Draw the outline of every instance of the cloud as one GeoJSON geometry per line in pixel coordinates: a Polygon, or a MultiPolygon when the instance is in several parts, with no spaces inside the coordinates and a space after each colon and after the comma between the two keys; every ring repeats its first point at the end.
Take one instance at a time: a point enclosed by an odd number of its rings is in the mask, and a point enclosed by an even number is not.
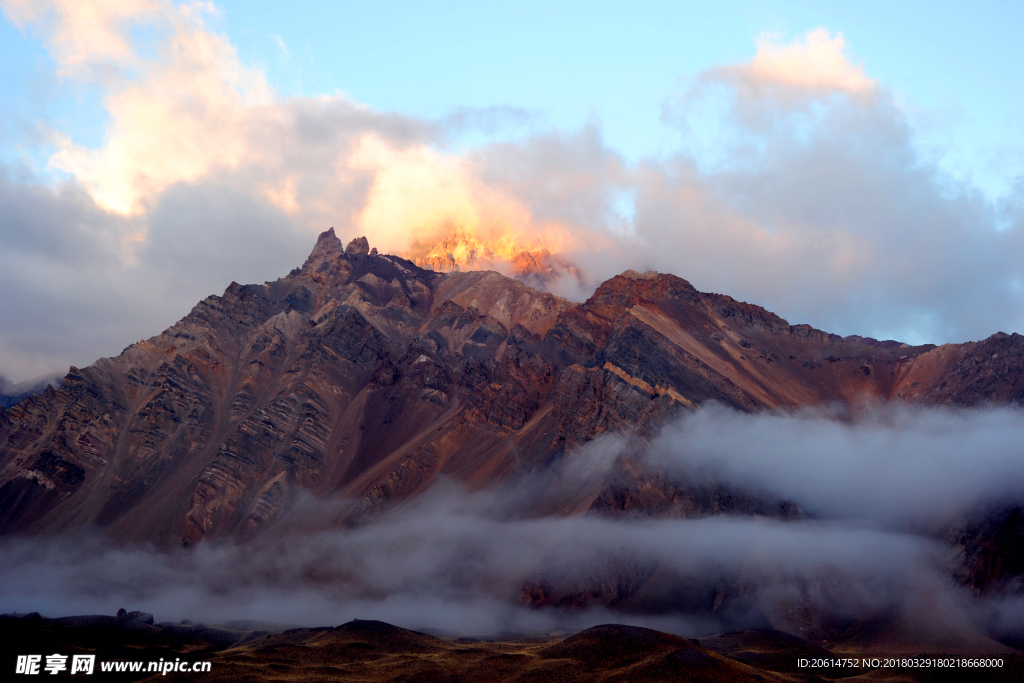
{"type": "Polygon", "coordinates": [[[966,604],[946,588],[942,573],[948,558],[941,547],[927,540],[853,527],[746,519],[667,520],[622,522],[584,517],[505,518],[494,515],[495,493],[467,494],[449,488],[389,518],[363,528],[310,534],[290,533],[241,546],[202,546],[194,552],[160,552],[142,547],[113,547],[99,539],[7,539],[2,544],[0,611],[40,611],[52,616],[79,613],[112,613],[122,606],[154,612],[158,620],[192,619],[213,622],[246,618],[312,625],[341,623],[353,618],[377,618],[411,628],[440,628],[468,634],[515,630],[548,631],[560,628],[583,628],[601,623],[639,623],[690,636],[707,635],[729,628],[749,626],[766,617],[742,609],[731,616],[711,612],[715,589],[728,592],[742,579],[751,598],[763,593],[765,610],[800,594],[824,614],[887,614],[905,612],[912,620],[916,602],[941,594],[956,619],[966,614],[966,604]],[[525,607],[518,598],[528,583],[553,571],[569,575],[560,582],[570,590],[590,591],[594,580],[625,567],[657,567],[664,580],[648,590],[644,604],[610,610],[597,600],[586,610],[525,607]],[[799,585],[826,579],[842,589],[809,595],[799,585]]]}
{"type": "Polygon", "coordinates": [[[0,408],[9,408],[32,394],[44,392],[48,385],[57,388],[62,384],[63,376],[50,375],[35,378],[21,382],[15,382],[0,376],[0,408]]]}
{"type": "MultiPolygon", "coordinates": [[[[108,92],[103,102],[110,119],[104,141],[98,149],[85,148],[57,132],[52,133],[58,147],[49,164],[72,175],[85,186],[98,207],[115,214],[133,216],[146,215],[169,188],[182,183],[209,182],[232,173],[257,181],[257,192],[287,212],[298,213],[300,203],[323,203],[354,169],[348,158],[369,130],[395,144],[408,144],[410,129],[422,144],[431,125],[404,117],[372,112],[340,95],[311,98],[281,98],[267,83],[263,71],[243,65],[228,38],[208,28],[205,20],[216,9],[204,3],[141,2],[122,4],[101,2],[24,4],[11,0],[4,5],[7,16],[21,26],[36,26],[46,37],[46,43],[60,68],[113,62],[124,70],[119,78],[102,81],[108,92]],[[135,35],[131,30],[140,26],[151,30],[135,35]]],[[[87,80],[90,74],[74,70],[68,76],[87,80]]],[[[137,242],[145,241],[144,231],[130,237],[137,242]]]]}
{"type": "Polygon", "coordinates": [[[212,29],[212,6],[158,1],[28,3],[4,0],[5,17],[43,39],[64,77],[102,84],[109,121],[103,144],[91,149],[50,130],[58,148],[50,163],[73,178],[56,190],[7,168],[7,183],[26,196],[9,195],[4,211],[38,212],[38,226],[18,218],[0,237],[20,276],[4,280],[22,299],[4,305],[30,331],[7,332],[0,370],[19,379],[117,352],[124,344],[164,328],[196,301],[236,280],[273,279],[300,262],[318,232],[333,225],[344,239],[365,233],[378,249],[419,257],[444,238],[460,234],[489,246],[492,257],[479,265],[503,270],[510,254],[542,246],[583,268],[584,281],[571,274],[547,286],[578,301],[603,280],[628,268],[676,273],[703,290],[723,292],[830,331],[920,342],[961,341],[1024,328],[1021,186],[996,207],[970,186],[947,177],[918,154],[913,130],[887,90],[851,61],[842,35],[815,29],[788,46],[763,36],[749,62],[710,68],[666,106],[666,120],[688,132],[682,147],[632,164],[607,146],[594,122],[574,131],[544,130],[531,114],[510,108],[459,110],[434,122],[370,109],[343,95],[287,98],[272,90],[261,71],[243,64],[228,38],[212,29]],[[522,134],[457,151],[449,147],[462,131],[474,128],[491,136],[501,126],[527,126],[522,134]],[[33,262],[18,245],[32,232],[53,237],[37,245],[33,262]],[[107,282],[82,285],[88,272],[107,282]],[[266,247],[277,252],[258,259],[253,250],[266,247]],[[75,324],[104,320],[84,333],[75,324]]]}
{"type": "Polygon", "coordinates": [[[31,26],[41,26],[46,44],[57,62],[62,76],[83,76],[99,65],[106,64],[122,68],[135,62],[137,57],[129,34],[131,24],[146,21],[167,10],[169,4],[158,0],[94,0],[90,2],[76,2],[72,0],[3,0],[0,7],[11,22],[22,29],[31,26]]]}
{"type": "Polygon", "coordinates": [[[837,419],[835,415],[810,410],[794,415],[763,414],[749,416],[719,406],[699,411],[666,428],[652,444],[651,466],[698,479],[708,476],[735,486],[753,488],[771,498],[794,500],[809,514],[819,518],[868,521],[895,530],[909,530],[929,534],[951,523],[957,516],[978,505],[1024,499],[1024,458],[1018,446],[1024,436],[1024,413],[1016,409],[960,410],[879,405],[852,422],[837,419]]]}
{"type": "Polygon", "coordinates": [[[842,91],[855,93],[873,90],[877,83],[865,75],[863,68],[850,62],[846,55],[845,40],[841,32],[832,36],[823,28],[819,27],[808,32],[802,37],[787,45],[779,42],[777,36],[763,34],[756,42],[757,54],[746,64],[713,70],[711,73],[741,80],[749,87],[754,88],[771,85],[804,90],[825,91],[842,91]]]}
{"type": "MultiPolygon", "coordinates": [[[[604,143],[596,124],[573,131],[547,131],[455,153],[444,146],[461,125],[489,126],[504,113],[465,111],[436,122],[368,109],[343,95],[288,99],[272,91],[261,72],[242,64],[229,40],[207,27],[208,6],[165,2],[2,3],[11,22],[41,34],[64,77],[100,82],[108,91],[109,130],[101,147],[89,149],[63,138],[52,163],[74,177],[53,187],[19,169],[0,168],[0,369],[23,379],[72,362],[81,366],[165,327],[205,295],[222,291],[228,282],[271,280],[301,262],[317,231],[333,224],[344,237],[366,232],[379,249],[410,252],[453,230],[524,245],[543,243],[582,265],[594,284],[627,268],[673,271],[703,289],[721,291],[830,330],[930,342],[984,337],[998,329],[1021,329],[1022,187],[995,208],[971,187],[947,178],[917,154],[913,131],[887,91],[846,58],[844,38],[817,30],[788,46],[763,37],[749,63],[711,68],[669,107],[669,119],[699,138],[702,128],[692,119],[703,103],[717,107],[716,164],[688,146],[632,165],[604,143]],[[155,43],[140,47],[137,27],[147,28],[155,43]]],[[[845,592],[812,596],[820,609],[855,613],[897,609],[927,622],[919,605],[938,602],[951,623],[972,611],[946,580],[949,558],[936,542],[906,532],[940,522],[974,499],[1007,494],[1019,484],[1017,413],[902,413],[891,423],[843,425],[812,416],[750,417],[703,411],[665,433],[654,448],[665,466],[700,471],[795,500],[831,521],[784,525],[762,520],[670,520],[627,523],[598,519],[524,518],[494,512],[493,494],[440,496],[370,527],[291,539],[291,546],[204,547],[190,555],[111,547],[100,541],[4,542],[0,609],[111,613],[122,606],[152,610],[161,618],[269,618],[302,623],[337,623],[353,617],[480,631],[608,621],[604,611],[576,617],[515,607],[516,591],[542,566],[577,566],[624,553],[657,563],[683,580],[749,577],[763,597],[806,598],[801,585],[828,585],[821,577],[842,576],[845,592]]],[[[703,612],[629,617],[689,635],[717,626],[703,612]]]]}
{"type": "Polygon", "coordinates": [[[609,192],[607,170],[614,172],[619,160],[600,145],[592,130],[579,135],[556,141],[553,136],[491,146],[462,155],[445,154],[425,145],[397,147],[372,134],[364,135],[350,160],[353,167],[372,173],[373,181],[355,226],[368,236],[379,249],[418,258],[423,256],[443,238],[464,237],[471,244],[479,243],[491,255],[476,259],[478,267],[505,271],[509,261],[524,250],[546,249],[556,254],[608,250],[614,242],[598,230],[579,227],[601,210],[597,208],[609,192]],[[595,170],[586,166],[591,158],[575,159],[575,152],[586,147],[592,157],[606,156],[605,168],[595,170]],[[547,169],[547,163],[559,164],[559,159],[571,163],[547,169]],[[575,148],[563,156],[558,149],[563,146],[575,148]]]}
{"type": "MultiPolygon", "coordinates": [[[[276,113],[263,108],[272,101],[272,93],[261,72],[242,65],[233,46],[223,37],[204,28],[202,6],[144,3],[114,11],[97,12],[84,27],[77,25],[62,4],[57,11],[73,29],[59,23],[53,38],[54,46],[74,45],[70,63],[109,56],[105,41],[130,19],[155,25],[161,34],[155,59],[144,59],[121,38],[116,57],[134,64],[135,78],[112,87],[104,103],[111,119],[102,149],[86,149],[65,138],[59,138],[59,147],[50,164],[72,174],[87,186],[99,206],[119,214],[139,214],[161,192],[174,183],[194,181],[216,167],[235,168],[251,151],[250,137],[276,113]]],[[[59,48],[55,53],[59,63],[68,64],[68,57],[59,48]]]]}
{"type": "Polygon", "coordinates": [[[0,307],[0,367],[15,379],[22,380],[56,371],[66,372],[68,365],[85,366],[100,357],[114,355],[143,336],[156,335],[190,310],[201,298],[224,291],[224,280],[260,281],[277,277],[305,258],[309,246],[284,214],[266,201],[226,186],[177,186],[164,193],[145,219],[146,241],[126,253],[122,248],[122,236],[141,230],[140,218],[120,216],[100,209],[81,185],[71,180],[53,189],[0,165],[0,285],[4,292],[0,307]]]}
{"type": "MultiPolygon", "coordinates": [[[[455,228],[471,234],[482,232],[515,241],[511,231],[530,232],[530,218],[522,205],[477,181],[465,157],[437,152],[429,146],[463,124],[493,128],[497,119],[522,119],[523,113],[509,110],[478,112],[461,110],[437,124],[372,111],[340,95],[311,98],[282,98],[269,87],[262,71],[244,66],[227,38],[207,28],[204,17],[213,10],[208,5],[147,2],[122,7],[98,3],[27,5],[11,2],[6,14],[20,25],[40,26],[59,65],[68,66],[114,61],[131,70],[125,78],[110,83],[104,103],[111,120],[102,147],[89,150],[56,133],[58,150],[49,163],[80,181],[100,208],[124,216],[148,215],[164,193],[177,184],[208,183],[232,174],[254,182],[259,194],[298,220],[313,213],[322,222],[326,213],[341,213],[343,218],[356,218],[356,228],[371,232],[381,248],[407,253],[418,241],[455,228]],[[129,29],[140,24],[155,28],[155,56],[147,58],[129,29]],[[345,205],[331,200],[341,186],[354,183],[368,189],[368,195],[345,205]]],[[[557,242],[552,226],[542,226],[532,232],[543,232],[548,242],[557,242]]],[[[144,231],[129,235],[125,248],[146,239],[144,231]]]]}
{"type": "Polygon", "coordinates": [[[374,178],[365,206],[358,219],[359,227],[372,236],[381,249],[388,252],[409,252],[414,245],[425,252],[434,246],[430,239],[444,232],[459,232],[474,236],[485,232],[500,236],[511,228],[528,225],[531,219],[520,204],[478,183],[466,159],[437,152],[425,146],[397,149],[375,136],[365,136],[351,158],[353,166],[371,171],[374,178]]]}
{"type": "Polygon", "coordinates": [[[50,132],[60,145],[50,164],[73,174],[71,179],[51,187],[28,168],[0,167],[0,283],[7,295],[0,304],[0,317],[7,322],[0,331],[0,369],[19,380],[116,354],[124,346],[164,329],[205,296],[223,291],[229,282],[274,279],[303,261],[318,231],[335,225],[341,235],[356,236],[357,220],[380,166],[351,161],[368,134],[400,153],[409,146],[421,147],[436,136],[435,125],[396,114],[374,112],[343,97],[283,98],[270,91],[261,72],[243,66],[229,42],[203,24],[211,8],[200,4],[144,3],[129,4],[75,3],[26,4],[11,1],[3,5],[6,16],[20,25],[40,31],[65,77],[86,80],[100,78],[108,93],[105,103],[111,118],[104,143],[93,150],[50,132]],[[111,63],[121,71],[112,77],[111,63]],[[142,26],[152,33],[131,31],[142,26]]]}
{"type": "Polygon", "coordinates": [[[681,275],[703,290],[719,291],[769,308],[794,322],[808,322],[832,332],[900,339],[914,343],[956,342],[986,337],[998,330],[1024,328],[1020,290],[1022,242],[1019,220],[1010,221],[974,187],[946,176],[918,153],[914,131],[888,91],[881,87],[855,91],[779,85],[752,68],[754,63],[710,70],[668,107],[668,118],[689,133],[686,149],[664,161],[640,163],[634,225],[637,237],[647,245],[649,266],[681,275]],[[705,106],[713,112],[714,126],[707,126],[705,106]],[[750,89],[750,78],[764,86],[750,89]]]}

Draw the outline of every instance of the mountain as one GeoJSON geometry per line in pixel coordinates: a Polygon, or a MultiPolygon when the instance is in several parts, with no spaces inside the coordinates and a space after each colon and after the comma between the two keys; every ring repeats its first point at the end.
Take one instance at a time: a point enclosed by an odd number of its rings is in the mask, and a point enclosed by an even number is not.
{"type": "MultiPolygon", "coordinates": [[[[187,546],[218,538],[248,538],[273,525],[303,492],[343,505],[326,524],[358,524],[423,491],[442,475],[473,488],[498,485],[572,454],[603,433],[620,433],[644,441],[667,419],[714,401],[745,412],[840,404],[856,409],[880,400],[941,405],[1021,404],[1024,398],[1024,336],[999,333],[983,341],[934,347],[829,334],[724,295],[699,292],[685,280],[670,274],[626,272],[603,283],[584,304],[573,303],[491,271],[437,272],[398,257],[373,253],[364,237],[343,247],[331,229],[321,235],[307,261],[284,278],[258,285],[231,284],[222,296],[210,296],[165,332],[85,368],[71,368],[58,389],[50,387],[0,412],[0,533],[41,534],[102,527],[121,540],[187,546]]],[[[559,504],[559,515],[587,511],[680,515],[737,512],[789,518],[803,514],[793,504],[735,491],[687,486],[643,472],[624,459],[609,477],[579,490],[559,504]]]]}

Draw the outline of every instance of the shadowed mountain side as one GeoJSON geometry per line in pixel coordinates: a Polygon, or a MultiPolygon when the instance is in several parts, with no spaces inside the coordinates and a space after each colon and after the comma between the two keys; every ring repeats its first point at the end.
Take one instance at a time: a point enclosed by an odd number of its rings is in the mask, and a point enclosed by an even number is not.
{"type": "Polygon", "coordinates": [[[958,580],[976,594],[983,595],[1002,592],[1024,596],[1024,514],[1024,503],[983,504],[963,515],[952,523],[946,534],[945,541],[955,549],[961,562],[958,580]]]}
{"type": "MultiPolygon", "coordinates": [[[[119,539],[174,545],[227,537],[245,539],[276,523],[306,491],[333,506],[327,524],[358,524],[421,492],[442,476],[475,488],[502,484],[564,458],[603,433],[621,433],[644,442],[670,417],[714,400],[745,412],[837,404],[856,408],[878,400],[960,405],[1021,402],[1024,396],[1024,337],[1015,334],[959,345],[913,347],[858,337],[839,338],[723,295],[702,293],[674,275],[628,271],[602,284],[587,302],[577,305],[492,272],[436,273],[397,257],[376,254],[362,237],[345,248],[330,230],[322,234],[307,261],[284,278],[258,285],[231,284],[222,296],[210,296],[168,330],[84,369],[71,368],[58,390],[50,388],[0,412],[0,533],[43,534],[101,526],[119,539]]],[[[705,514],[723,512],[800,516],[791,504],[753,499],[738,492],[688,487],[621,462],[559,505],[548,500],[546,509],[569,513],[593,509],[614,514],[705,514]]]]}

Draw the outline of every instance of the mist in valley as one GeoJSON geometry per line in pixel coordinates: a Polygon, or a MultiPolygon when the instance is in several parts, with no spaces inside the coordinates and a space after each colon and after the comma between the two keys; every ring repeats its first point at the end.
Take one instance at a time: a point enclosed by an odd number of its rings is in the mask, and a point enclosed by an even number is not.
{"type": "Polygon", "coordinates": [[[449,480],[360,527],[308,531],[310,518],[344,508],[346,501],[299,500],[278,524],[248,543],[207,543],[188,551],[120,546],[98,529],[84,537],[6,538],[0,544],[0,612],[39,612],[46,616],[115,613],[119,607],[152,612],[158,622],[186,619],[211,623],[250,618],[297,625],[334,625],[353,619],[377,619],[405,627],[474,635],[513,631],[570,631],[609,622],[641,625],[690,637],[746,628],[774,628],[821,640],[856,624],[891,623],[928,641],[985,644],[988,635],[1011,640],[1024,633],[1024,591],[1012,582],[995,590],[969,590],[956,581],[963,559],[945,537],[950,529],[982,511],[1017,503],[1024,497],[1024,413],[1010,409],[963,410],[878,407],[854,419],[827,411],[749,415],[714,406],[700,409],[665,427],[647,448],[617,436],[604,436],[541,472],[517,478],[498,490],[470,491],[449,480]],[[611,477],[622,454],[639,459],[642,467],[691,485],[709,482],[764,498],[795,503],[804,514],[789,520],[727,514],[692,518],[614,517],[596,512],[570,516],[558,514],[558,502],[611,477]]]}

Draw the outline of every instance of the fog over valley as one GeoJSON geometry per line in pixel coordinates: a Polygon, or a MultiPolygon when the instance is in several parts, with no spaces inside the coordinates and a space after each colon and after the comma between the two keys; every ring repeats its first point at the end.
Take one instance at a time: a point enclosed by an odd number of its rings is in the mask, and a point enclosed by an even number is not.
{"type": "Polygon", "coordinates": [[[97,530],[85,537],[7,538],[2,545],[3,612],[111,614],[121,606],[153,612],[159,621],[193,620],[214,623],[250,619],[311,626],[360,618],[469,635],[513,631],[575,630],[610,621],[639,624],[692,638],[742,628],[782,628],[816,640],[833,638],[837,630],[874,619],[893,620],[931,646],[991,646],[985,635],[1021,634],[1020,581],[977,592],[963,582],[964,552],[946,534],[986,504],[1021,504],[1024,486],[1019,448],[1024,418],[1017,410],[910,409],[880,405],[851,421],[811,412],[791,416],[742,414],[714,405],[668,425],[644,452],[641,467],[661,469],[680,481],[735,485],[744,491],[797,504],[802,512],[785,519],[730,514],[681,518],[642,514],[619,520],[597,512],[579,515],[535,514],[537,497],[555,510],[596,478],[614,477],[615,462],[634,450],[621,437],[604,437],[542,471],[498,487],[472,491],[443,480],[417,499],[398,506],[372,523],[352,528],[309,531],[309,519],[331,517],[335,505],[306,494],[277,526],[254,541],[213,543],[188,551],[161,551],[142,545],[118,543],[97,530]]]}

